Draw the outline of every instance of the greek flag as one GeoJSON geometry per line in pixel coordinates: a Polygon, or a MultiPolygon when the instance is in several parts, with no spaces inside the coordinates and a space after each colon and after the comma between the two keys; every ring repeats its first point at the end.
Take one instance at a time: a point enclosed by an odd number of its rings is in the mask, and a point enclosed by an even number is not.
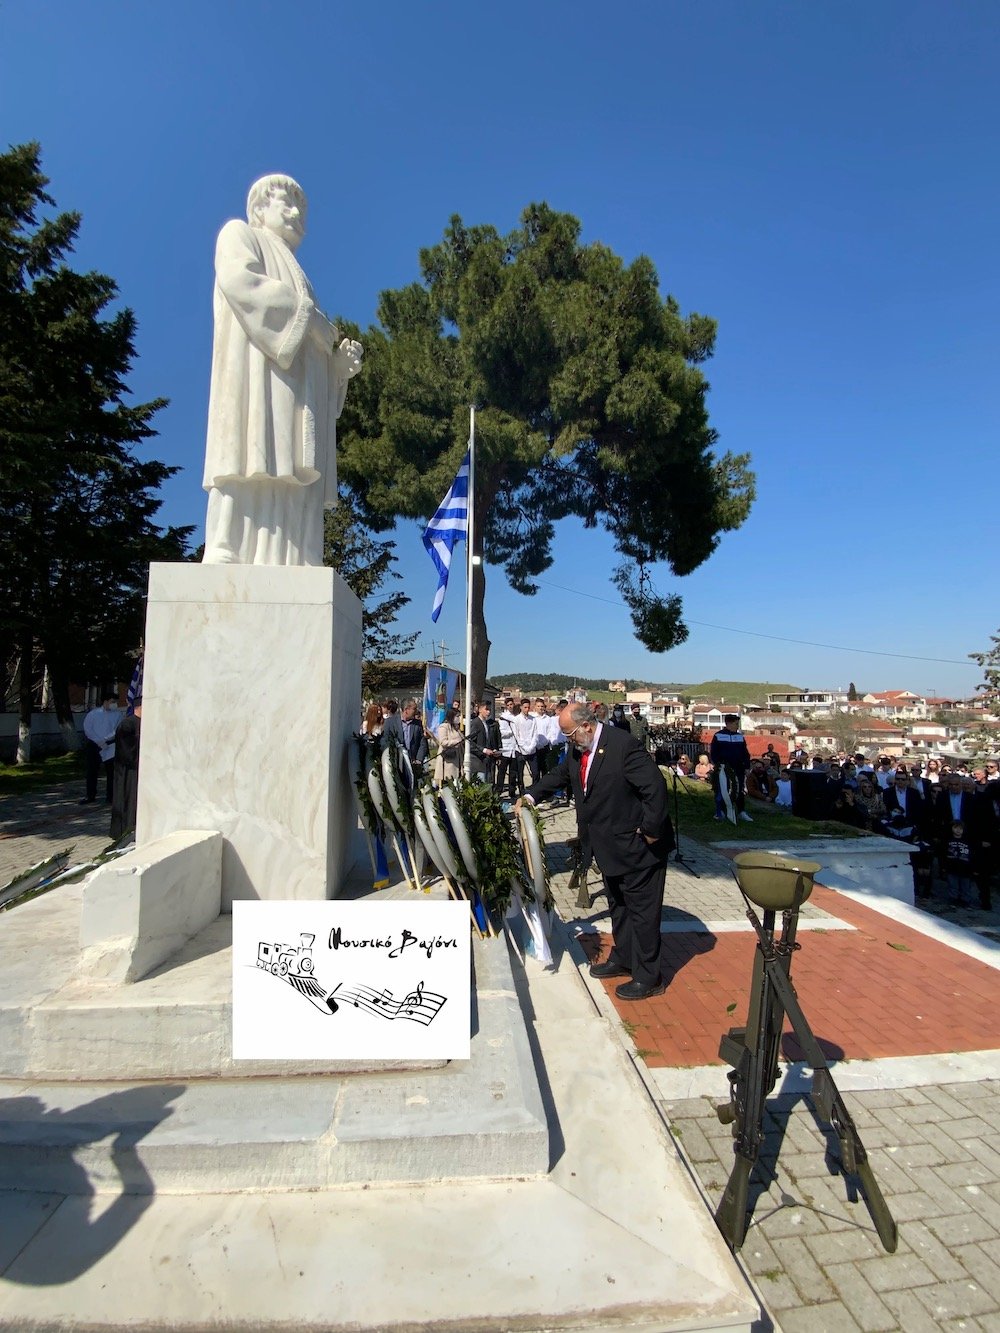
{"type": "Polygon", "coordinates": [[[438,571],[439,579],[432,610],[432,622],[437,622],[445,595],[453,549],[456,543],[467,537],[469,517],[469,490],[470,452],[467,451],[453,484],[423,533],[422,540],[438,571]]]}
{"type": "Polygon", "coordinates": [[[126,715],[132,716],[136,703],[141,703],[142,699],[144,657],[139,657],[127,690],[126,699],[126,715]]]}

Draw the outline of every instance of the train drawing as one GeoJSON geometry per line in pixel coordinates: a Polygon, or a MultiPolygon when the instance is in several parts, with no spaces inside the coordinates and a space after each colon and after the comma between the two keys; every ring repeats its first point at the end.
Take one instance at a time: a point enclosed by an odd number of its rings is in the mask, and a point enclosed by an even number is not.
{"type": "Polygon", "coordinates": [[[315,934],[304,932],[300,935],[300,945],[259,942],[257,966],[269,971],[276,976],[287,977],[289,973],[309,976],[314,970],[312,947],[315,941],[315,934]]]}

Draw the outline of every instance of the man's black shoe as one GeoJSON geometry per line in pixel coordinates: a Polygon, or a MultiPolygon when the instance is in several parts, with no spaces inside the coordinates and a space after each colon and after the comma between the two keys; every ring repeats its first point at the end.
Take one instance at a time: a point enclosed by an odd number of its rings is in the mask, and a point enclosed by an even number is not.
{"type": "Polygon", "coordinates": [[[94,803],[96,802],[96,798],[85,797],[78,802],[80,805],[94,803]]]}
{"type": "Polygon", "coordinates": [[[592,965],[589,970],[590,976],[599,979],[606,979],[621,976],[630,976],[631,972],[626,968],[615,962],[608,960],[603,963],[592,965]]]}
{"type": "Polygon", "coordinates": [[[627,1000],[642,1000],[658,996],[666,990],[666,985],[662,983],[652,986],[645,985],[640,982],[634,980],[616,987],[615,992],[620,999],[627,1000]]]}

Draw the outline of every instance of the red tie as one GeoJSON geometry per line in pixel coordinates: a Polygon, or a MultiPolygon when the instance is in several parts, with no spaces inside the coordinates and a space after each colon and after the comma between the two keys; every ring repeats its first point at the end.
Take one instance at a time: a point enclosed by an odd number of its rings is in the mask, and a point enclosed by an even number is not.
{"type": "Polygon", "coordinates": [[[587,772],[590,755],[589,751],[581,753],[580,764],[580,776],[581,788],[585,790],[587,772]]]}

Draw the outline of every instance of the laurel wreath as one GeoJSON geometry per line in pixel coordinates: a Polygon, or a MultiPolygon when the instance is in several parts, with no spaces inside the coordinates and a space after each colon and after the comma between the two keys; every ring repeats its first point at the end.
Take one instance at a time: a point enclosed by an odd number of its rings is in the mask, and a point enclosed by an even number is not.
{"type": "Polygon", "coordinates": [[[511,879],[521,881],[523,877],[519,844],[508,816],[504,814],[499,797],[488,784],[459,778],[452,781],[460,809],[476,853],[480,877],[477,888],[486,907],[504,917],[511,899],[511,879]]]}

